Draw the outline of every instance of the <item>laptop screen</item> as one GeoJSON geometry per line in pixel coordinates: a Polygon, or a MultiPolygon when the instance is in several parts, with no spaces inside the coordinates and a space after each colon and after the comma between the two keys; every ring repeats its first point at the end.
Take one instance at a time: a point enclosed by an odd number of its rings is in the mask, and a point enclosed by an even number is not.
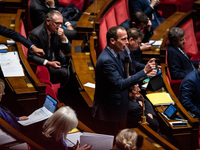
{"type": "Polygon", "coordinates": [[[54,98],[47,94],[46,99],[44,104],[44,108],[45,106],[50,112],[54,113],[55,109],[56,111],[57,103],[58,103],[54,98]]]}

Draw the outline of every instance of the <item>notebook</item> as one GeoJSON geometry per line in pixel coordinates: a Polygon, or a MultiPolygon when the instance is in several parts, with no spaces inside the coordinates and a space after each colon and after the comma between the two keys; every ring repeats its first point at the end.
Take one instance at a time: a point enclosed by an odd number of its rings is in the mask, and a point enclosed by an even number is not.
{"type": "Polygon", "coordinates": [[[174,102],[170,96],[169,93],[163,92],[158,92],[154,93],[146,94],[146,96],[152,104],[152,105],[156,106],[163,105],[167,105],[174,104],[174,102]]]}
{"type": "Polygon", "coordinates": [[[30,115],[27,117],[30,119],[22,121],[18,121],[21,125],[26,126],[27,126],[34,123],[44,120],[48,118],[55,112],[57,105],[58,102],[52,97],[51,96],[47,94],[44,105],[42,105],[44,106],[36,110],[30,115]]]}

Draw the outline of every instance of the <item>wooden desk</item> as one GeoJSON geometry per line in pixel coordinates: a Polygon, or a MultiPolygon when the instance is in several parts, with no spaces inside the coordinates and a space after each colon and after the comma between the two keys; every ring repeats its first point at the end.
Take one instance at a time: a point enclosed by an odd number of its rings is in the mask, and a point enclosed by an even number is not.
{"type": "Polygon", "coordinates": [[[95,26],[94,28],[94,17],[95,19],[96,15],[91,15],[86,13],[95,13],[97,14],[105,4],[108,1],[106,0],[96,0],[84,11],[86,12],[82,14],[82,15],[77,23],[76,28],[77,32],[82,35],[85,35],[85,33],[89,33],[91,35],[94,30],[95,26]]]}
{"type": "MultiPolygon", "coordinates": [[[[5,101],[7,107],[10,108],[13,113],[18,115],[22,115],[21,113],[23,113],[23,115],[29,115],[31,113],[36,109],[43,106],[45,98],[45,89],[46,85],[44,83],[40,83],[36,76],[32,70],[23,52],[21,45],[21,43],[16,42],[16,45],[11,48],[10,46],[8,51],[12,51],[13,49],[17,50],[23,67],[25,76],[21,77],[7,77],[5,78],[8,88],[9,86],[9,92],[5,95],[6,99],[6,103],[5,101]]],[[[17,13],[18,14],[13,14],[1,13],[0,16],[0,22],[2,25],[12,29],[16,31],[17,32],[19,32],[21,12],[22,13],[24,11],[19,9],[17,13]]],[[[2,43],[6,44],[8,39],[2,36],[0,36],[0,43],[2,43]]]]}
{"type": "Polygon", "coordinates": [[[95,74],[94,67],[93,67],[90,55],[90,53],[78,52],[75,51],[75,47],[79,49],[82,43],[82,40],[73,40],[72,43],[72,66],[74,71],[74,75],[75,75],[79,85],[80,92],[82,96],[90,108],[93,104],[94,94],[95,89],[94,88],[86,87],[83,85],[89,82],[95,84],[95,74]]]}
{"type": "Polygon", "coordinates": [[[175,104],[178,109],[178,111],[183,118],[183,119],[188,120],[188,126],[186,127],[173,127],[169,122],[174,120],[168,120],[161,114],[166,108],[166,106],[159,106],[155,107],[155,109],[157,113],[160,120],[160,126],[166,129],[167,129],[168,133],[174,137],[176,141],[174,142],[178,144],[180,149],[186,150],[190,149],[194,149],[198,148],[198,144],[199,128],[199,123],[198,119],[192,118],[184,108],[176,97],[171,88],[166,76],[166,72],[165,69],[166,65],[165,64],[161,64],[162,68],[162,73],[163,79],[165,86],[166,91],[170,94],[171,98],[174,100],[175,104]]]}

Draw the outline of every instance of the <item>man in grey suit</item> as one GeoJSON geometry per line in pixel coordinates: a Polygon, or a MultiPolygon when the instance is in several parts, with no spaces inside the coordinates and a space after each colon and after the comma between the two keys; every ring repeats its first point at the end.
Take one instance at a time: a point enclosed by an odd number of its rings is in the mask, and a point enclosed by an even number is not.
{"type": "Polygon", "coordinates": [[[33,62],[39,65],[45,65],[49,69],[51,82],[54,83],[61,83],[61,86],[65,86],[69,78],[69,71],[68,67],[69,67],[68,61],[65,55],[61,50],[62,50],[67,53],[71,53],[71,45],[64,33],[64,30],[61,28],[63,23],[63,19],[62,15],[59,11],[55,10],[51,10],[47,15],[46,21],[42,24],[40,25],[36,28],[30,33],[29,38],[36,46],[41,48],[44,50],[45,54],[44,56],[40,57],[36,55],[33,53],[29,53],[28,56],[28,60],[33,62]]]}
{"type": "Polygon", "coordinates": [[[149,61],[143,70],[139,71],[138,73],[127,78],[127,73],[126,69],[118,57],[118,53],[125,50],[125,47],[128,43],[126,30],[122,27],[118,26],[117,27],[113,27],[109,29],[106,36],[107,40],[107,46],[102,52],[99,57],[97,61],[95,73],[96,85],[94,98],[93,109],[92,113],[96,124],[96,132],[101,133],[116,135],[118,131],[126,127],[125,125],[126,117],[128,109],[128,89],[139,82],[140,80],[145,78],[149,72],[155,69],[155,60],[154,58],[149,61]]]}

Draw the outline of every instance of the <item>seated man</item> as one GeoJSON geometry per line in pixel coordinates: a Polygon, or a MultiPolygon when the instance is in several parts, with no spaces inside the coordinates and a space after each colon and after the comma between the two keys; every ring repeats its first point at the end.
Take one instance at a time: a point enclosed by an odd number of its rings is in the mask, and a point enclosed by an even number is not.
{"type": "MultiPolygon", "coordinates": [[[[139,46],[141,42],[143,37],[143,32],[142,34],[141,30],[134,28],[129,28],[127,32],[128,36],[128,40],[129,42],[125,48],[125,51],[121,52],[120,53],[121,56],[119,57],[123,60],[122,61],[124,64],[128,62],[125,62],[125,57],[128,56],[129,58],[129,75],[132,75],[138,72],[143,69],[144,69],[145,65],[146,64],[141,63],[140,61],[142,58],[140,51],[140,47],[139,46]]],[[[156,70],[153,70],[150,74],[146,74],[149,76],[153,76],[157,74],[156,70]]]]}
{"type": "Polygon", "coordinates": [[[159,25],[164,21],[164,18],[161,17],[157,10],[158,6],[158,5],[160,2],[160,0],[150,0],[152,1],[148,0],[129,0],[129,10],[133,10],[131,11],[130,12],[130,17],[133,18],[133,12],[141,11],[145,13],[148,16],[152,23],[152,31],[156,29],[155,28],[159,25]]]}
{"type": "Polygon", "coordinates": [[[181,103],[185,108],[188,111],[192,113],[199,119],[200,117],[200,100],[199,102],[200,94],[200,62],[198,68],[198,69],[195,70],[186,75],[186,76],[183,80],[181,84],[179,92],[179,96],[178,98],[181,103]]]}
{"type": "Polygon", "coordinates": [[[135,12],[134,11],[133,16],[130,21],[130,19],[125,20],[124,22],[119,25],[122,26],[127,30],[133,27],[134,27],[143,31],[145,35],[144,36],[143,40],[142,40],[145,44],[145,42],[149,42],[149,41],[153,34],[153,31],[151,29],[152,24],[151,22],[145,13],[140,11],[141,12],[137,11],[139,12],[135,12]]]}
{"type": "Polygon", "coordinates": [[[65,35],[63,30],[61,27],[63,23],[63,19],[62,15],[59,11],[53,10],[47,14],[46,21],[42,24],[36,28],[30,33],[29,38],[35,45],[41,48],[45,51],[45,55],[42,57],[40,57],[30,52],[29,52],[28,56],[28,60],[33,62],[39,65],[47,65],[50,73],[50,78],[52,83],[61,83],[61,86],[65,86],[68,81],[69,77],[69,65],[68,61],[66,57],[61,50],[66,51],[64,52],[70,53],[71,51],[71,45],[69,41],[65,35]]]}
{"type": "Polygon", "coordinates": [[[175,80],[182,79],[190,72],[199,66],[198,65],[199,61],[191,61],[185,52],[183,48],[186,41],[185,40],[185,33],[181,28],[175,27],[169,31],[168,37],[170,42],[170,44],[167,48],[167,60],[171,77],[171,78],[175,80]]]}
{"type": "MultiPolygon", "coordinates": [[[[31,0],[30,5],[30,16],[31,22],[34,28],[38,26],[44,22],[46,18],[46,15],[49,11],[54,10],[59,10],[57,9],[61,8],[58,2],[59,1],[53,0],[31,0]]],[[[69,22],[65,17],[64,19],[64,23],[63,23],[66,27],[65,33],[69,39],[70,41],[77,38],[77,33],[74,29],[76,25],[77,21],[71,21],[69,22]]]]}
{"type": "MultiPolygon", "coordinates": [[[[141,117],[143,114],[143,107],[142,98],[138,92],[141,90],[137,84],[130,88],[129,95],[129,107],[127,117],[127,127],[131,128],[137,126],[138,122],[141,121],[141,117]]],[[[145,112],[146,120],[149,124],[149,125],[153,130],[157,131],[159,128],[159,123],[157,119],[156,120],[156,115],[153,108],[151,104],[148,100],[144,99],[145,108],[145,112]]]]}

